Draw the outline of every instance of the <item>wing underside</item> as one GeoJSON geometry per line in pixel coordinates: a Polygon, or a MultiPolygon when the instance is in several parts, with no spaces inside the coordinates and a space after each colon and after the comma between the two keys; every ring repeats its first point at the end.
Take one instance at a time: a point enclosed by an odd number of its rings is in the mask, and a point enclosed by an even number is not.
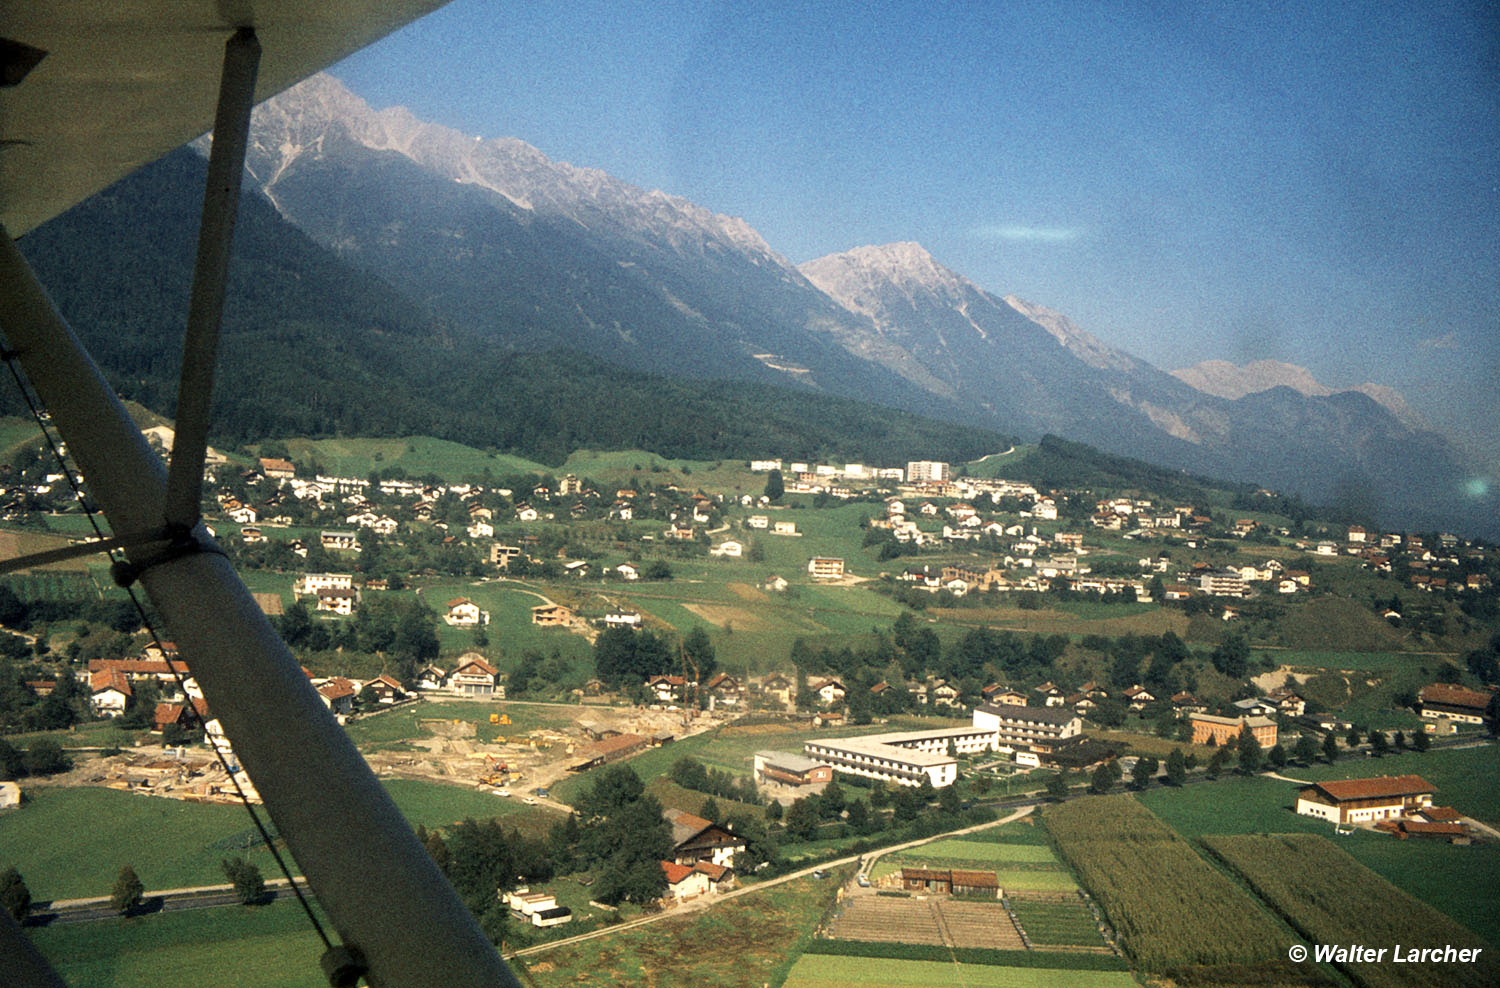
{"type": "Polygon", "coordinates": [[[442,5],[444,0],[13,0],[0,0],[0,38],[4,38],[5,87],[0,89],[0,223],[16,238],[136,169],[211,129],[225,40],[239,26],[254,27],[263,49],[255,99],[264,100],[442,5]]]}

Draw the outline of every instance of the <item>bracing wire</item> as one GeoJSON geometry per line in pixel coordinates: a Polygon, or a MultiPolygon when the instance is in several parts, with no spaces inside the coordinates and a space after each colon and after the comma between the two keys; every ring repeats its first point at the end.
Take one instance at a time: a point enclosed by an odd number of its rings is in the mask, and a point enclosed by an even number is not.
{"type": "MultiPolygon", "coordinates": [[[[261,838],[316,933],[328,951],[335,947],[286,861],[278,849],[265,824],[248,799],[225,755],[217,744],[209,744],[261,838]]],[[[61,448],[53,437],[41,410],[40,404],[27,385],[14,359],[15,355],[7,348],[0,355],[4,357],[21,395],[27,405],[62,473],[97,537],[102,540],[107,537],[77,477],[67,464],[61,448]]],[[[163,657],[180,692],[188,698],[185,668],[175,661],[155,628],[145,606],[133,586],[126,584],[124,588],[136,610],[142,625],[163,657]]],[[[123,562],[118,549],[106,552],[113,562],[123,562]]]]}

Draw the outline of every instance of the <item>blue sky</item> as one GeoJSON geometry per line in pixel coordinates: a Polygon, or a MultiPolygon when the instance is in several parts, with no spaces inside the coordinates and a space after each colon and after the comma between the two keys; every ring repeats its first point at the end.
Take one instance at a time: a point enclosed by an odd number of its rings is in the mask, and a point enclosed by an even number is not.
{"type": "Polygon", "coordinates": [[[517,136],[553,156],[746,219],[794,263],[864,244],[916,239],[948,266],[997,294],[1013,293],[1059,310],[1099,337],[1169,370],[1205,359],[1279,359],[1309,367],[1326,385],[1352,386],[1367,380],[1400,388],[1437,421],[1500,454],[1500,10],[1493,3],[985,3],[651,4],[456,1],[332,70],[373,105],[405,104],[421,117],[485,137],[517,136]]]}

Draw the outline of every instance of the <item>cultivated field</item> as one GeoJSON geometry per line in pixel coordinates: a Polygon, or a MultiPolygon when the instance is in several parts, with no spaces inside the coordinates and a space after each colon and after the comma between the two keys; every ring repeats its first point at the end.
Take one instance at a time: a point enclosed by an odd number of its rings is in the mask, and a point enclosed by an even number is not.
{"type": "Polygon", "coordinates": [[[1477,988],[1500,984],[1500,964],[1493,956],[1493,947],[1440,912],[1411,897],[1353,859],[1323,836],[1301,835],[1241,835],[1204,837],[1204,845],[1238,874],[1310,942],[1317,944],[1361,944],[1375,947],[1401,945],[1407,949],[1445,946],[1482,948],[1477,963],[1398,964],[1390,957],[1385,963],[1338,965],[1360,984],[1370,988],[1477,988]]]}
{"type": "Polygon", "coordinates": [[[1199,856],[1189,844],[1128,795],[1080,799],[1048,808],[1043,818],[1062,855],[1104,909],[1123,946],[1141,967],[1155,971],[1186,965],[1256,964],[1281,959],[1288,933],[1253,898],[1199,856]]]}
{"type": "Polygon", "coordinates": [[[1075,896],[1066,898],[1058,897],[1052,901],[1014,896],[1010,901],[1019,925],[1033,944],[1040,947],[1083,947],[1103,949],[1104,943],[1097,921],[1089,905],[1075,896]]]}
{"type": "Polygon", "coordinates": [[[1128,972],[1019,967],[920,960],[903,960],[806,954],[797,961],[785,983],[786,988],[948,988],[956,984],[977,988],[1134,988],[1137,983],[1128,972]]]}

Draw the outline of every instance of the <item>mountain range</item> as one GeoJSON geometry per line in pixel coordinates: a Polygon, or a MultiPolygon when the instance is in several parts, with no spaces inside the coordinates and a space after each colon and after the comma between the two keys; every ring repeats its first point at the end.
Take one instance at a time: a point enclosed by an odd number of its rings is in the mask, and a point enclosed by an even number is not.
{"type": "Polygon", "coordinates": [[[375,111],[329,75],[319,75],[256,108],[247,178],[281,217],[392,303],[379,310],[412,311],[436,326],[435,344],[497,365],[522,354],[566,348],[609,366],[692,381],[740,381],[789,389],[776,394],[839,395],[1030,440],[1048,433],[1175,468],[1285,490],[1367,520],[1412,527],[1463,526],[1469,519],[1454,508],[1464,469],[1461,455],[1392,394],[1377,388],[1333,393],[1287,364],[1239,369],[1217,362],[1168,374],[1101,341],[1056,313],[1012,295],[997,296],[950,270],[914,242],[862,247],[795,266],[776,251],[748,224],[663,192],[640,189],[599,171],[554,161],[519,139],[483,140],[419,120],[403,107],[375,111]]]}

